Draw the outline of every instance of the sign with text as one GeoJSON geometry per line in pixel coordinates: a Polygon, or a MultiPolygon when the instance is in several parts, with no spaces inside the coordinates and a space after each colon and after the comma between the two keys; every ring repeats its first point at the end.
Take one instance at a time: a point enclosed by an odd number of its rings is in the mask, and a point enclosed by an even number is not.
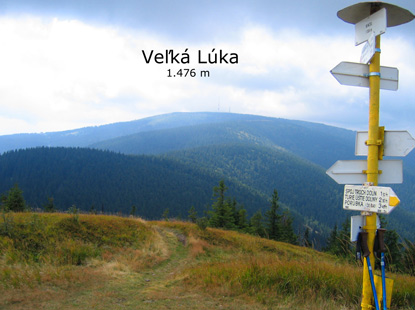
{"type": "Polygon", "coordinates": [[[368,64],[371,60],[375,53],[376,49],[375,36],[373,31],[368,40],[365,44],[362,50],[360,61],[361,63],[368,64]]]}
{"type": "Polygon", "coordinates": [[[399,204],[399,200],[396,195],[390,187],[368,186],[345,185],[344,192],[343,209],[349,210],[364,211],[378,213],[387,214],[391,212],[395,206],[399,204]]]}
{"type": "Polygon", "coordinates": [[[385,7],[377,12],[371,15],[366,18],[355,24],[355,45],[358,45],[366,41],[370,38],[371,33],[374,33],[375,36],[380,35],[386,32],[387,24],[387,13],[385,7]]]}

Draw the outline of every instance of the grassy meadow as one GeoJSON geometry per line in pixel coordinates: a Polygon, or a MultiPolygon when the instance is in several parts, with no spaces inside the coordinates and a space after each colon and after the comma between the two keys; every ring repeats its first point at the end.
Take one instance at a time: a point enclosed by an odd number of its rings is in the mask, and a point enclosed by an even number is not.
{"type": "MultiPolygon", "coordinates": [[[[360,309],[362,267],[310,249],[273,241],[231,231],[212,229],[201,230],[195,224],[180,222],[147,222],[137,218],[124,218],[113,216],[68,214],[2,213],[0,219],[0,309],[212,309],[360,309]]],[[[415,277],[388,274],[395,280],[394,291],[391,309],[415,309],[415,277]]]]}

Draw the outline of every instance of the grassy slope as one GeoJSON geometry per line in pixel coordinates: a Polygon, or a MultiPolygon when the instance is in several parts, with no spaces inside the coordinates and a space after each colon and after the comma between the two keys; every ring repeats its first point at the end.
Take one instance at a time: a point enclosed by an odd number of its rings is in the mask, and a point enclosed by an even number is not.
{"type": "MultiPolygon", "coordinates": [[[[200,230],[194,224],[175,222],[145,222],[139,219],[87,215],[39,214],[26,213],[22,214],[3,214],[0,221],[0,309],[220,309],[360,309],[361,268],[339,261],[328,255],[312,250],[232,232],[213,229],[200,230]]],[[[410,305],[415,304],[415,279],[407,276],[394,276],[396,284],[392,309],[412,309],[410,305]]]]}

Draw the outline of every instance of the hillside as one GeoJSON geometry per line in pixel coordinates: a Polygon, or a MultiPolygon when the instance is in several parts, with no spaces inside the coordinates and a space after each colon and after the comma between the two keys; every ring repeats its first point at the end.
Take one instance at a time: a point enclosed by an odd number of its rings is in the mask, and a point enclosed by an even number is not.
{"type": "MultiPolygon", "coordinates": [[[[354,144],[355,132],[319,124],[258,116],[231,114],[235,117],[231,120],[220,120],[221,113],[217,113],[218,118],[215,122],[190,125],[183,124],[179,127],[142,132],[92,144],[91,147],[129,154],[158,154],[203,146],[236,143],[250,144],[280,149],[283,148],[299,156],[326,168],[331,166],[338,158],[349,159],[354,158],[354,144]]],[[[189,113],[197,117],[199,113],[189,113]]]]}
{"type": "MultiPolygon", "coordinates": [[[[191,167],[172,159],[149,156],[130,156],[108,152],[79,148],[37,148],[8,152],[0,156],[0,193],[4,193],[17,183],[22,190],[27,203],[34,208],[41,208],[47,201],[49,197],[53,197],[56,205],[60,210],[66,210],[73,205],[88,212],[92,207],[97,211],[129,214],[133,205],[140,216],[150,219],[159,219],[165,209],[169,209],[172,216],[178,216],[187,217],[189,208],[193,205],[198,210],[201,217],[205,207],[210,205],[212,201],[212,190],[220,180],[221,176],[196,167],[191,167]]],[[[266,205],[268,197],[263,197],[243,184],[227,179],[226,180],[230,195],[244,202],[246,208],[251,214],[266,205]]]]}
{"type": "Polygon", "coordinates": [[[88,127],[59,132],[20,134],[0,136],[0,153],[11,150],[30,148],[41,146],[90,147],[111,150],[127,154],[157,154],[175,150],[221,143],[247,142],[267,146],[277,145],[327,168],[342,155],[346,159],[353,157],[355,133],[351,131],[315,123],[251,115],[224,113],[198,112],[200,113],[174,113],[156,116],[128,122],[124,122],[92,127],[88,127]]]}
{"type": "MultiPolygon", "coordinates": [[[[212,188],[223,178],[230,189],[228,194],[245,207],[251,216],[257,209],[266,209],[273,189],[278,189],[283,207],[288,208],[295,217],[297,230],[301,232],[304,223],[319,231],[327,232],[335,223],[339,224],[352,213],[342,210],[342,187],[325,175],[325,170],[339,159],[354,159],[354,148],[355,132],[320,124],[250,115],[243,115],[228,113],[172,113],[129,122],[80,129],[58,133],[32,134],[30,141],[36,144],[43,141],[49,145],[88,145],[97,149],[109,150],[124,154],[139,155],[134,157],[106,152],[95,152],[78,149],[59,150],[47,149],[12,152],[7,153],[0,157],[3,167],[0,171],[0,193],[4,193],[17,182],[24,191],[25,197],[31,206],[40,207],[47,202],[48,197],[53,197],[60,208],[65,210],[74,204],[84,210],[94,209],[99,211],[128,213],[134,204],[138,213],[147,218],[159,218],[165,209],[169,209],[171,215],[185,217],[190,206],[195,205],[200,217],[212,201],[212,188]]],[[[413,188],[415,181],[415,152],[404,159],[404,184],[392,186],[402,202],[388,218],[389,228],[397,230],[403,237],[412,239],[415,220],[415,192],[413,188]]],[[[5,141],[13,141],[22,147],[27,147],[19,135],[0,137],[0,148],[8,145],[5,141]]]]}
{"type": "Polygon", "coordinates": [[[328,179],[322,169],[286,151],[246,145],[227,145],[188,150],[183,154],[176,153],[164,156],[130,156],[104,151],[79,148],[38,148],[8,152],[0,156],[0,193],[5,193],[17,183],[22,190],[27,204],[33,208],[43,208],[51,196],[58,210],[67,210],[73,205],[84,211],[105,212],[129,214],[134,205],[138,215],[148,219],[160,219],[165,210],[169,208],[169,216],[187,218],[189,209],[194,206],[200,218],[212,206],[213,187],[218,185],[220,180],[224,180],[229,189],[226,193],[227,197],[234,198],[238,204],[246,209],[248,218],[261,209],[263,214],[270,207],[269,199],[274,189],[278,189],[282,208],[289,209],[295,220],[295,231],[301,235],[305,224],[313,228],[312,236],[321,244],[335,222],[344,219],[344,212],[339,205],[332,207],[341,192],[335,185],[328,183],[328,179]],[[302,182],[311,176],[315,182],[302,182]],[[323,214],[319,211],[323,208],[327,209],[323,214]],[[308,196],[309,191],[314,195],[308,196]]]}
{"type": "Polygon", "coordinates": [[[149,219],[159,219],[167,208],[170,215],[186,218],[190,207],[194,206],[200,217],[211,206],[213,189],[222,178],[229,189],[227,196],[232,197],[247,210],[249,218],[258,210],[264,211],[269,208],[269,200],[274,188],[279,191],[281,205],[290,210],[295,218],[295,230],[301,234],[305,223],[324,235],[328,235],[329,230],[336,222],[343,221],[345,214],[340,205],[342,190],[338,185],[331,182],[322,168],[298,157],[287,151],[252,145],[239,144],[203,147],[173,153],[163,156],[128,156],[111,152],[78,148],[40,148],[8,152],[0,156],[0,193],[4,193],[16,183],[22,189],[27,203],[34,208],[39,208],[46,204],[49,197],[53,197],[58,210],[67,210],[72,204],[85,211],[89,211],[93,205],[94,211],[99,211],[128,214],[134,204],[139,215],[149,219]]]}
{"type": "MultiPolygon", "coordinates": [[[[178,222],[146,222],[137,218],[123,218],[111,216],[56,214],[10,213],[0,217],[0,308],[5,310],[36,309],[149,309],[201,309],[257,310],[289,308],[303,310],[360,309],[362,268],[337,259],[329,255],[309,249],[228,231],[213,229],[202,230],[193,224],[178,222]]],[[[407,276],[388,273],[395,281],[391,310],[410,310],[415,302],[415,278],[407,276]]]]}
{"type": "Polygon", "coordinates": [[[334,225],[333,219],[343,219],[345,214],[339,201],[342,196],[342,187],[330,181],[326,174],[324,169],[283,149],[271,148],[248,144],[227,144],[225,145],[208,146],[174,152],[166,154],[165,158],[174,158],[190,166],[198,166],[240,182],[244,184],[265,196],[269,196],[275,188],[279,193],[280,201],[287,206],[290,210],[314,223],[319,222],[330,227],[334,225]]]}
{"type": "MultiPolygon", "coordinates": [[[[324,175],[326,169],[341,159],[361,159],[354,155],[355,141],[355,132],[320,124],[256,116],[244,116],[240,120],[235,114],[233,119],[219,120],[215,123],[208,123],[142,132],[93,144],[92,147],[129,154],[163,154],[166,158],[172,157],[187,164],[191,164],[195,167],[204,167],[210,171],[216,171],[227,177],[244,183],[267,196],[272,187],[277,188],[281,195],[283,203],[302,216],[306,217],[308,222],[316,221],[332,227],[335,221],[339,222],[352,213],[342,210],[342,187],[324,175]],[[281,153],[290,154],[290,160],[282,160],[287,166],[280,165],[281,169],[276,169],[281,153]],[[249,156],[250,148],[258,148],[254,156],[249,156]],[[240,145],[238,152],[233,146],[240,145]],[[258,174],[253,167],[263,172],[258,174]],[[241,162],[236,163],[235,157],[241,162]],[[228,152],[232,147],[234,152],[228,152]],[[261,162],[262,167],[257,163],[261,162]]],[[[413,189],[415,182],[415,151],[404,158],[404,183],[391,185],[401,200],[401,204],[388,218],[389,228],[397,230],[403,237],[412,239],[415,220],[415,193],[413,189]]],[[[200,113],[189,113],[196,116],[200,113]]]]}

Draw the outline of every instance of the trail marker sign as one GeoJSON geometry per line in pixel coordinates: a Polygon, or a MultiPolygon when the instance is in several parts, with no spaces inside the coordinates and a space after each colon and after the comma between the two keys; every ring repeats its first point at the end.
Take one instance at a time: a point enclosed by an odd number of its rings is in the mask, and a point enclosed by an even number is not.
{"type": "MultiPolygon", "coordinates": [[[[412,151],[415,147],[415,140],[408,131],[402,131],[385,131],[384,142],[384,156],[395,156],[404,157],[412,151]]],[[[355,153],[356,156],[368,156],[368,147],[365,142],[368,140],[368,131],[358,131],[356,136],[355,153]]]]}
{"type": "MultiPolygon", "coordinates": [[[[367,64],[348,62],[341,62],[330,71],[339,83],[343,85],[365,87],[369,87],[369,65],[367,64]]],[[[397,68],[380,66],[380,88],[387,90],[398,90],[398,78],[399,72],[397,68]]]]}
{"type": "Polygon", "coordinates": [[[343,208],[344,209],[348,210],[365,211],[377,213],[388,214],[399,204],[400,200],[394,192],[390,187],[368,186],[345,185],[344,191],[343,208]]]}
{"type": "MultiPolygon", "coordinates": [[[[365,172],[367,168],[367,160],[339,160],[327,170],[326,173],[328,175],[339,184],[364,184],[367,180],[367,176],[365,172]]],[[[402,160],[383,160],[379,162],[379,169],[381,172],[378,176],[378,184],[397,184],[403,182],[403,167],[402,160]]]]}
{"type": "Polygon", "coordinates": [[[375,36],[373,32],[372,32],[369,38],[365,44],[362,50],[360,61],[361,63],[368,64],[374,55],[376,50],[375,36]]]}
{"type": "Polygon", "coordinates": [[[387,13],[385,8],[382,9],[371,15],[365,18],[359,22],[355,24],[355,45],[358,45],[368,40],[372,32],[375,36],[380,35],[386,32],[387,24],[387,13]]]}

